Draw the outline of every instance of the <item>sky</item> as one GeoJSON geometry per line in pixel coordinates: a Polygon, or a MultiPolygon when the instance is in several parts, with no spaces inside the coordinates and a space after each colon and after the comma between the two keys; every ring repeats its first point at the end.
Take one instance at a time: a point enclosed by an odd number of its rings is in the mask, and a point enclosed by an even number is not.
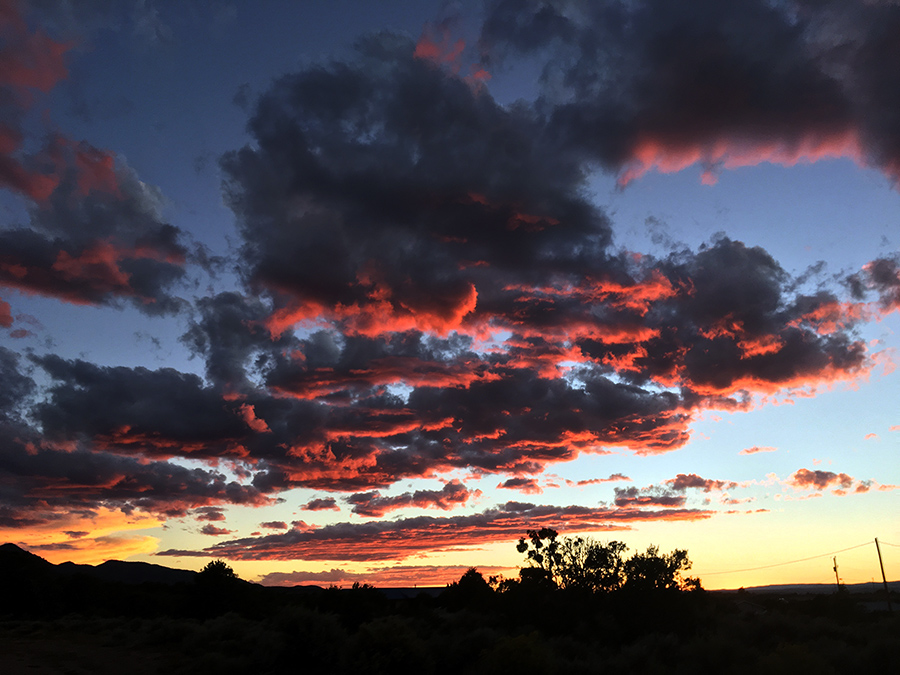
{"type": "Polygon", "coordinates": [[[665,0],[436,2],[139,0],[0,0],[0,536],[54,562],[127,559],[197,570],[211,559],[225,559],[242,578],[269,584],[444,585],[469,568],[512,577],[524,562],[514,545],[530,528],[625,542],[631,551],[686,549],[705,588],[832,582],[861,583],[880,578],[874,538],[880,538],[887,577],[900,579],[900,423],[897,363],[900,344],[900,3],[889,0],[701,0],[676,6],[665,0]]]}

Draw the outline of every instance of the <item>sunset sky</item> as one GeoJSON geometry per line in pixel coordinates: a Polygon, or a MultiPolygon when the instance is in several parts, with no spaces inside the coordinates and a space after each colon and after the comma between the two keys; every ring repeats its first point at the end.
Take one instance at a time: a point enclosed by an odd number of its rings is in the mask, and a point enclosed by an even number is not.
{"type": "Polygon", "coordinates": [[[54,562],[129,559],[191,569],[225,558],[242,578],[273,584],[443,585],[470,567],[510,576],[523,561],[514,544],[527,529],[543,527],[644,548],[687,549],[705,588],[833,581],[832,554],[846,584],[881,579],[873,539],[880,538],[888,578],[900,576],[900,134],[900,3],[893,0],[496,1],[0,0],[0,536],[54,562]]]}

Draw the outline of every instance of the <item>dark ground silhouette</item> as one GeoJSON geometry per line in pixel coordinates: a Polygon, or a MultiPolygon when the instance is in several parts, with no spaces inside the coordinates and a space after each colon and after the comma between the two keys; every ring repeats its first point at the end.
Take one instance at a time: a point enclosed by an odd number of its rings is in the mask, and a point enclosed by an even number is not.
{"type": "Polygon", "coordinates": [[[11,545],[0,546],[0,647],[4,673],[68,674],[293,673],[574,673],[793,673],[801,670],[820,673],[892,672],[900,644],[900,617],[866,606],[884,598],[876,594],[789,595],[620,586],[614,591],[593,592],[577,586],[559,588],[542,575],[527,571],[517,580],[486,579],[474,568],[439,593],[392,599],[378,589],[358,584],[348,589],[308,587],[283,588],[265,587],[239,580],[223,562],[196,573],[134,563],[92,566],[55,565],[11,545]],[[110,569],[136,569],[112,579],[110,569]]]}

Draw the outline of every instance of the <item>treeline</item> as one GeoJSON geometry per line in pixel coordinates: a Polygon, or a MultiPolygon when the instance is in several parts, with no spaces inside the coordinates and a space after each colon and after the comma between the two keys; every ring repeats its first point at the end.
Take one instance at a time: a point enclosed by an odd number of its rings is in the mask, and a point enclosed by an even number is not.
{"type": "Polygon", "coordinates": [[[676,673],[776,673],[810,669],[826,674],[890,669],[896,657],[900,624],[897,616],[868,611],[848,595],[783,598],[742,593],[707,592],[686,575],[691,565],[685,551],[662,554],[655,548],[629,555],[622,543],[559,538],[553,530],[530,531],[518,544],[525,564],[516,579],[484,578],[474,567],[436,595],[422,593],[409,599],[392,599],[371,586],[357,584],[352,588],[269,588],[241,581],[224,561],[212,561],[188,584],[124,584],[55,576],[48,567],[21,569],[19,579],[3,578],[3,591],[19,588],[18,594],[0,596],[0,650],[8,673],[41,666],[44,672],[111,673],[150,674],[413,673],[428,675],[514,673],[676,673]]]}

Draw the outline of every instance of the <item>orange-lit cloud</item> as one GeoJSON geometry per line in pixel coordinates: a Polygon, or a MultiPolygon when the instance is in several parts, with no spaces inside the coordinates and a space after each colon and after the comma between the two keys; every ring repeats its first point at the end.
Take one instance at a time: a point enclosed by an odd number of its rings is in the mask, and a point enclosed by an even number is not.
{"type": "Polygon", "coordinates": [[[19,12],[19,3],[15,0],[3,0],[0,10],[0,33],[5,41],[0,51],[0,85],[22,88],[32,88],[47,92],[68,75],[64,57],[71,45],[55,41],[42,32],[30,32],[25,21],[19,12]]]}
{"type": "Polygon", "coordinates": [[[810,133],[802,139],[789,141],[739,140],[727,137],[714,138],[693,144],[687,143],[679,139],[647,134],[637,140],[630,150],[630,158],[619,178],[619,184],[625,185],[653,170],[663,173],[675,173],[696,164],[704,167],[702,182],[709,185],[717,183],[716,172],[720,169],[730,170],[767,163],[785,166],[794,166],[799,163],[810,163],[826,159],[849,158],[861,166],[866,166],[865,155],[857,132],[852,129],[830,133],[810,133]]]}
{"type": "Polygon", "coordinates": [[[602,478],[584,479],[576,481],[566,480],[566,484],[570,486],[581,486],[599,484],[609,482],[630,481],[632,479],[620,473],[615,473],[606,478],[602,478]]]}
{"type": "Polygon", "coordinates": [[[95,564],[114,559],[121,560],[133,555],[152,552],[156,549],[159,539],[151,536],[133,536],[122,533],[156,527],[164,523],[163,519],[142,513],[126,513],[101,507],[90,511],[65,510],[41,514],[41,521],[22,527],[7,527],[0,524],[0,540],[14,543],[37,554],[55,564],[67,561],[89,564],[95,564]]]}
{"type": "Polygon", "coordinates": [[[760,453],[773,452],[777,451],[777,448],[769,446],[752,446],[752,447],[741,450],[739,454],[744,455],[748,455],[760,453]]]}
{"type": "Polygon", "coordinates": [[[167,550],[156,554],[163,556],[209,556],[247,560],[401,560],[419,553],[480,545],[490,542],[515,540],[528,529],[551,527],[563,533],[568,530],[600,532],[626,528],[633,522],[665,520],[676,521],[702,520],[710,517],[712,512],[703,510],[670,508],[659,511],[631,508],[605,508],[537,506],[509,501],[504,507],[469,516],[420,517],[360,524],[342,523],[253,538],[240,539],[215,545],[201,551],[167,550]]]}
{"type": "MultiPolygon", "coordinates": [[[[442,587],[457,581],[470,568],[464,565],[394,565],[386,567],[374,567],[362,572],[357,572],[336,568],[319,572],[296,571],[292,572],[274,572],[263,575],[257,582],[263,585],[272,586],[313,585],[324,586],[349,586],[354,583],[367,584],[382,588],[442,587]]],[[[492,566],[482,566],[477,569],[486,579],[491,576],[515,576],[517,569],[492,566]]]]}
{"type": "Polygon", "coordinates": [[[7,328],[11,327],[13,322],[10,305],[6,302],[0,299],[0,327],[7,328]]]}
{"type": "Polygon", "coordinates": [[[850,488],[855,480],[850,476],[844,473],[837,474],[832,472],[820,470],[810,470],[802,468],[794,473],[789,479],[787,484],[799,489],[813,489],[822,490],[831,487],[845,490],[850,488]]]}

